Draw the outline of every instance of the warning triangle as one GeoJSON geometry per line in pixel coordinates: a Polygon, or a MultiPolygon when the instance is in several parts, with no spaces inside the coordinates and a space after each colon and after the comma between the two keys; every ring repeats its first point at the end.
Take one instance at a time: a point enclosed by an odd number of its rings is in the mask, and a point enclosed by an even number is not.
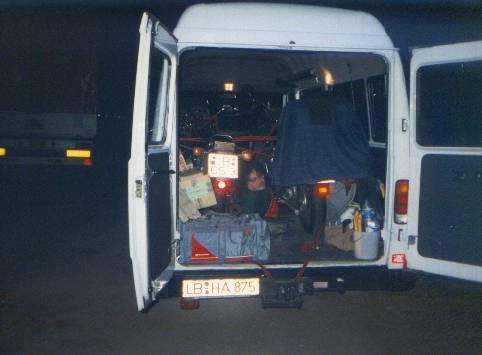
{"type": "Polygon", "coordinates": [[[191,238],[191,261],[217,261],[218,257],[211,252],[205,247],[194,237],[195,233],[193,231],[191,238]]]}

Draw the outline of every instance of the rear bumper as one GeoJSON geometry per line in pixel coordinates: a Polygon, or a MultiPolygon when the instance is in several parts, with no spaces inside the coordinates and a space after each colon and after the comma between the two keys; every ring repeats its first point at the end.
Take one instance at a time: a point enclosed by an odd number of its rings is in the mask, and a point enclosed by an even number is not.
{"type": "MultiPolygon", "coordinates": [[[[89,166],[84,163],[85,159],[81,158],[52,157],[39,157],[31,156],[27,157],[23,156],[21,157],[0,157],[0,165],[59,165],[82,166],[89,166]]],[[[92,158],[91,161],[92,166],[92,158]]]]}
{"type": "MultiPolygon", "coordinates": [[[[349,290],[377,290],[386,289],[389,282],[394,271],[389,271],[386,266],[361,266],[359,267],[339,267],[316,269],[312,269],[308,268],[303,275],[303,277],[311,280],[314,284],[314,291],[332,291],[343,292],[349,290]]],[[[249,270],[224,270],[182,271],[174,272],[172,279],[163,288],[157,295],[157,298],[180,297],[182,290],[182,280],[187,279],[209,279],[234,278],[265,277],[261,269],[253,269],[249,270]]],[[[278,269],[269,271],[275,280],[290,280],[294,279],[299,269],[278,269]]]]}

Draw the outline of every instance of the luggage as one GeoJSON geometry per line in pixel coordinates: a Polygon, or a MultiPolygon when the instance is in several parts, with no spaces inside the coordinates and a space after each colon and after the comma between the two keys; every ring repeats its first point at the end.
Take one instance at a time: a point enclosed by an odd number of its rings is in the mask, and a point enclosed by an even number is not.
{"type": "Polygon", "coordinates": [[[270,233],[266,221],[261,218],[258,214],[244,214],[240,216],[210,212],[208,214],[199,218],[185,222],[179,222],[180,238],[180,255],[179,262],[184,264],[204,262],[212,262],[219,263],[241,261],[267,261],[269,257],[270,245],[270,233]]]}

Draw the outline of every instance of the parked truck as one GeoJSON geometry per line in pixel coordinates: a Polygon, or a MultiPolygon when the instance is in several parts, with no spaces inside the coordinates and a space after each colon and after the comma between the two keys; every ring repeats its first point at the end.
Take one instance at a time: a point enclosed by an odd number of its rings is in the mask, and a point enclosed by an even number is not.
{"type": "Polygon", "coordinates": [[[6,111],[0,111],[0,164],[55,165],[78,165],[89,166],[93,165],[94,147],[94,140],[96,136],[98,116],[94,114],[72,113],[30,113],[6,111]]]}

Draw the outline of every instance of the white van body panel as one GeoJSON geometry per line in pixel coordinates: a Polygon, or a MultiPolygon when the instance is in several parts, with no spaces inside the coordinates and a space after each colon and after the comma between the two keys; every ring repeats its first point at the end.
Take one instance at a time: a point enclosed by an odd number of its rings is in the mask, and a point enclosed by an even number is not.
{"type": "Polygon", "coordinates": [[[390,69],[390,78],[387,126],[387,169],[386,184],[385,207],[385,218],[386,228],[390,234],[387,238],[388,246],[386,249],[386,262],[389,268],[402,268],[404,264],[393,264],[391,258],[391,254],[405,253],[407,246],[408,240],[405,236],[406,234],[405,227],[394,224],[394,212],[393,208],[395,201],[395,184],[397,180],[407,179],[409,160],[409,154],[399,154],[399,152],[408,152],[410,148],[409,136],[408,131],[402,129],[403,119],[409,127],[409,114],[407,94],[403,70],[401,60],[397,51],[393,56],[393,60],[390,69]]]}
{"type": "MultiPolygon", "coordinates": [[[[133,118],[131,150],[131,156],[128,163],[128,203],[129,225],[129,237],[130,255],[132,263],[138,310],[143,310],[151,301],[151,293],[149,289],[151,284],[149,268],[149,255],[147,201],[146,151],[146,125],[148,94],[150,57],[152,48],[162,51],[170,56],[171,61],[176,62],[177,55],[175,38],[171,36],[161,27],[156,19],[144,13],[140,27],[140,39],[136,78],[133,118]],[[154,35],[155,48],[151,44],[154,35]]],[[[171,135],[167,134],[164,146],[158,148],[166,150],[171,147],[171,135]]],[[[171,117],[167,124],[169,131],[173,132],[173,119],[175,112],[171,112],[171,117]]],[[[173,103],[175,90],[171,84],[171,94],[173,103]]],[[[174,160],[173,164],[178,163],[174,160]]]]}
{"type": "Polygon", "coordinates": [[[371,15],[364,12],[316,6],[288,4],[238,3],[227,3],[225,4],[198,4],[187,9],[181,17],[174,31],[181,47],[185,47],[201,43],[222,46],[271,46],[281,48],[302,47],[306,48],[315,47],[346,49],[352,48],[375,49],[393,49],[393,45],[379,21],[371,15]]]}
{"type": "MultiPolygon", "coordinates": [[[[410,115],[412,128],[410,132],[410,161],[409,178],[410,182],[408,212],[408,222],[406,235],[419,236],[419,206],[422,158],[428,154],[465,156],[463,155],[482,156],[482,149],[473,147],[430,147],[418,145],[416,134],[417,94],[416,87],[417,71],[421,66],[482,60],[482,41],[469,42],[415,49],[411,60],[410,84],[410,115]]],[[[409,246],[407,252],[407,267],[435,274],[482,282],[482,267],[474,265],[424,257],[419,254],[418,247],[418,238],[414,238],[414,244],[409,246]]],[[[476,233],[481,231],[473,231],[476,233]]]]}

